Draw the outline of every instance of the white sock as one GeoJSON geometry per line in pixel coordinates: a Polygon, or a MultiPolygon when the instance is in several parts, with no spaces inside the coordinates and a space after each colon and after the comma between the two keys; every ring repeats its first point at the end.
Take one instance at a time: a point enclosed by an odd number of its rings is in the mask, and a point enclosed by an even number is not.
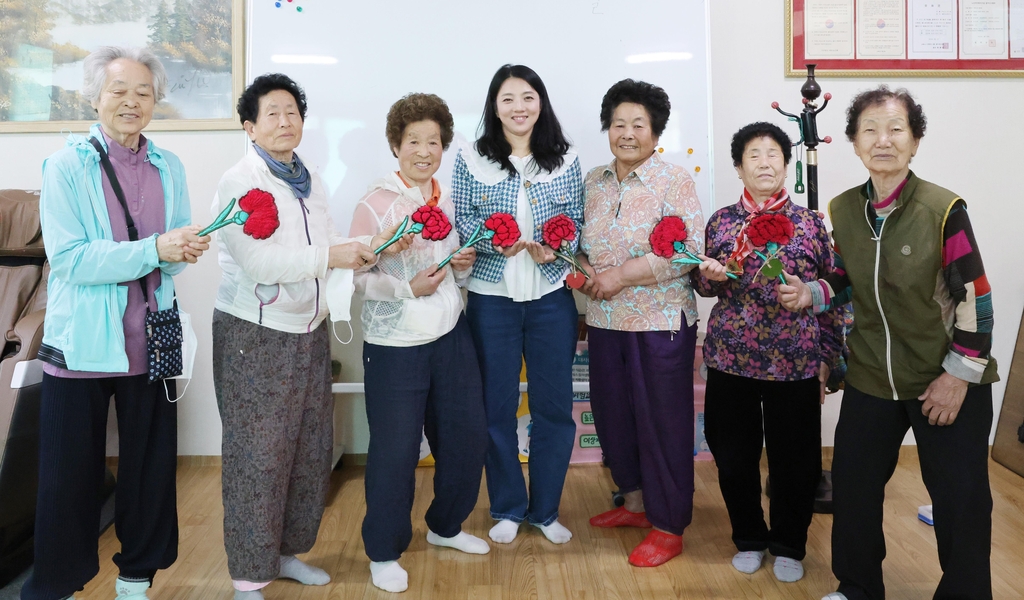
{"type": "Polygon", "coordinates": [[[426,540],[429,544],[437,546],[453,548],[469,554],[485,554],[489,553],[490,548],[486,541],[465,532],[461,531],[455,536],[447,538],[441,536],[428,529],[426,540]]]}
{"type": "Polygon", "coordinates": [[[822,600],[849,600],[844,594],[837,592],[833,592],[823,597],[822,600]]]}
{"type": "Polygon", "coordinates": [[[295,580],[304,585],[314,585],[321,586],[330,583],[330,576],[323,570],[319,568],[305,563],[294,556],[281,556],[280,561],[280,570],[278,578],[285,578],[295,580]]]}
{"type": "Polygon", "coordinates": [[[495,542],[505,544],[511,543],[516,538],[520,523],[505,519],[499,521],[496,525],[491,528],[488,535],[495,542]]]}
{"type": "Polygon", "coordinates": [[[234,600],[264,600],[264,596],[260,590],[248,591],[243,591],[235,590],[234,595],[234,600]]]}
{"type": "Polygon", "coordinates": [[[115,600],[149,600],[146,592],[150,587],[150,583],[148,580],[138,581],[130,581],[118,577],[115,582],[115,591],[116,595],[115,600]]]}
{"type": "Polygon", "coordinates": [[[573,534],[556,520],[549,525],[536,525],[542,532],[549,541],[555,544],[564,544],[571,540],[573,534]]]}
{"type": "Polygon", "coordinates": [[[743,551],[736,554],[732,560],[732,565],[739,571],[747,574],[751,574],[757,571],[761,566],[765,553],[764,551],[743,551]]]}
{"type": "Polygon", "coordinates": [[[408,588],[408,573],[395,561],[386,561],[384,562],[371,562],[370,565],[371,576],[373,585],[385,591],[394,593],[405,592],[408,588]]]}
{"type": "Polygon", "coordinates": [[[775,560],[773,570],[778,581],[783,582],[795,582],[801,579],[804,574],[804,570],[801,561],[785,557],[776,557],[775,560]]]}

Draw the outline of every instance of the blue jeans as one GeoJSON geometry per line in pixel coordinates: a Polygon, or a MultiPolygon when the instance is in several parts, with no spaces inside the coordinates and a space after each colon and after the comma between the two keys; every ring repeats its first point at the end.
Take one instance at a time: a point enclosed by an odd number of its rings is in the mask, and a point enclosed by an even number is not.
{"type": "Polygon", "coordinates": [[[547,525],[558,519],[558,508],[575,436],[575,425],[572,415],[572,391],[571,370],[575,349],[578,315],[571,290],[562,288],[534,301],[516,302],[506,297],[469,293],[467,312],[482,372],[489,441],[484,464],[492,518],[547,525]],[[524,356],[529,384],[529,405],[532,421],[529,460],[530,485],[528,494],[519,458],[516,414],[520,402],[519,377],[524,356]]]}

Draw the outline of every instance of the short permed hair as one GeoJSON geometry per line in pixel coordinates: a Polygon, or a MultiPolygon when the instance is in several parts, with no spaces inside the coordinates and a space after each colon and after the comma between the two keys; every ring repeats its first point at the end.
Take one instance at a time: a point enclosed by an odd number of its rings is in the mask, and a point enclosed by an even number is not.
{"type": "Polygon", "coordinates": [[[889,101],[894,100],[902,104],[906,111],[911,132],[915,140],[919,140],[925,136],[927,121],[922,108],[914,99],[907,89],[901,88],[891,91],[887,85],[882,84],[878,88],[862,92],[855,96],[847,110],[847,123],[845,132],[848,139],[851,143],[855,140],[859,124],[859,119],[864,110],[874,106],[883,105],[889,101]]]}
{"type": "Polygon", "coordinates": [[[664,131],[670,116],[671,104],[668,96],[664,89],[646,82],[629,79],[624,79],[613,85],[606,93],[602,101],[600,117],[603,131],[609,131],[614,110],[621,104],[628,102],[642,105],[647,112],[651,122],[651,129],[655,136],[661,136],[664,131]]]}
{"type": "Polygon", "coordinates": [[[405,96],[393,104],[389,110],[386,121],[386,136],[393,155],[397,156],[394,149],[400,147],[405,130],[408,125],[419,121],[430,120],[438,124],[441,134],[442,148],[446,151],[449,147],[454,135],[454,121],[446,102],[437,95],[421,93],[412,93],[405,96]]]}
{"type": "Polygon", "coordinates": [[[248,121],[256,123],[259,113],[259,101],[262,97],[275,90],[283,90],[288,92],[294,97],[299,110],[300,116],[304,122],[307,111],[306,97],[302,88],[291,78],[281,73],[272,73],[259,76],[245,90],[239,98],[236,109],[242,124],[248,121]]]}
{"type": "Polygon", "coordinates": [[[779,145],[783,152],[784,164],[788,165],[792,157],[792,140],[781,128],[774,124],[766,122],[755,122],[745,126],[735,133],[731,142],[731,155],[735,167],[741,166],[743,154],[748,143],[756,139],[767,137],[772,139],[779,145]]]}
{"type": "Polygon", "coordinates": [[[84,81],[81,92],[84,98],[91,103],[99,99],[107,79],[107,69],[112,62],[119,59],[132,60],[148,68],[152,75],[154,100],[158,103],[165,97],[168,85],[168,77],[164,67],[159,59],[149,50],[144,48],[113,46],[105,46],[99,48],[88,55],[83,61],[84,81]]]}

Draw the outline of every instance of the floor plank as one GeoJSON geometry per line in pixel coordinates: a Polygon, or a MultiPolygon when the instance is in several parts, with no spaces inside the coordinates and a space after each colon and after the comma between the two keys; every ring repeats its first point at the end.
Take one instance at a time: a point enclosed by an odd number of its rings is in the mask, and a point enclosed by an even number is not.
{"type": "MultiPolygon", "coordinates": [[[[633,600],[663,598],[744,598],[817,600],[837,584],[829,569],[831,516],[816,514],[810,529],[804,579],[791,585],[777,583],[768,564],[753,575],[738,574],[730,565],[734,549],[713,463],[699,462],[696,467],[694,523],[686,530],[684,555],[657,569],[637,569],[627,564],[626,556],[645,534],[640,530],[590,528],[586,519],[610,507],[613,484],[607,470],[594,464],[570,467],[561,508],[561,521],[575,533],[571,543],[561,546],[552,545],[533,527],[524,526],[517,540],[509,545],[493,544],[490,555],[474,556],[427,545],[423,517],[432,495],[432,468],[417,470],[413,543],[400,561],[410,575],[410,590],[401,597],[428,600],[633,600]]],[[[220,471],[219,466],[184,464],[178,470],[180,537],[179,559],[170,569],[158,575],[152,600],[230,599],[232,595],[223,546],[220,471]]],[[[333,583],[323,587],[305,587],[290,581],[277,581],[264,590],[267,600],[380,600],[397,598],[370,585],[367,561],[359,532],[364,511],[363,467],[346,467],[333,474],[329,501],[315,549],[303,558],[330,572],[333,583]]],[[[933,529],[916,519],[917,506],[929,502],[921,478],[915,449],[907,447],[887,491],[885,509],[888,557],[884,566],[888,598],[896,600],[929,598],[940,576],[933,529]]],[[[992,564],[995,598],[1024,598],[1024,479],[990,461],[994,506],[992,564]]],[[[83,600],[109,600],[116,572],[111,558],[118,546],[112,529],[100,541],[101,572],[77,597],[83,600]]],[[[484,538],[492,522],[488,515],[486,493],[482,488],[479,504],[463,528],[484,538]]]]}

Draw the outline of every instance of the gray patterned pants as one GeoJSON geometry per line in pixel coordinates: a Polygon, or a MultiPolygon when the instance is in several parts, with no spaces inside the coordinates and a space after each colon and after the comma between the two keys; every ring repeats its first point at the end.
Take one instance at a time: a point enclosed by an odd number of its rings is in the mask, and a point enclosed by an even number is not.
{"type": "Polygon", "coordinates": [[[328,491],[333,441],[333,400],[331,392],[329,335],[326,322],[309,334],[283,333],[215,310],[213,318],[213,367],[216,396],[223,427],[222,470],[225,545],[231,579],[261,582],[273,580],[279,573],[279,556],[308,552],[315,543],[328,491]]]}

